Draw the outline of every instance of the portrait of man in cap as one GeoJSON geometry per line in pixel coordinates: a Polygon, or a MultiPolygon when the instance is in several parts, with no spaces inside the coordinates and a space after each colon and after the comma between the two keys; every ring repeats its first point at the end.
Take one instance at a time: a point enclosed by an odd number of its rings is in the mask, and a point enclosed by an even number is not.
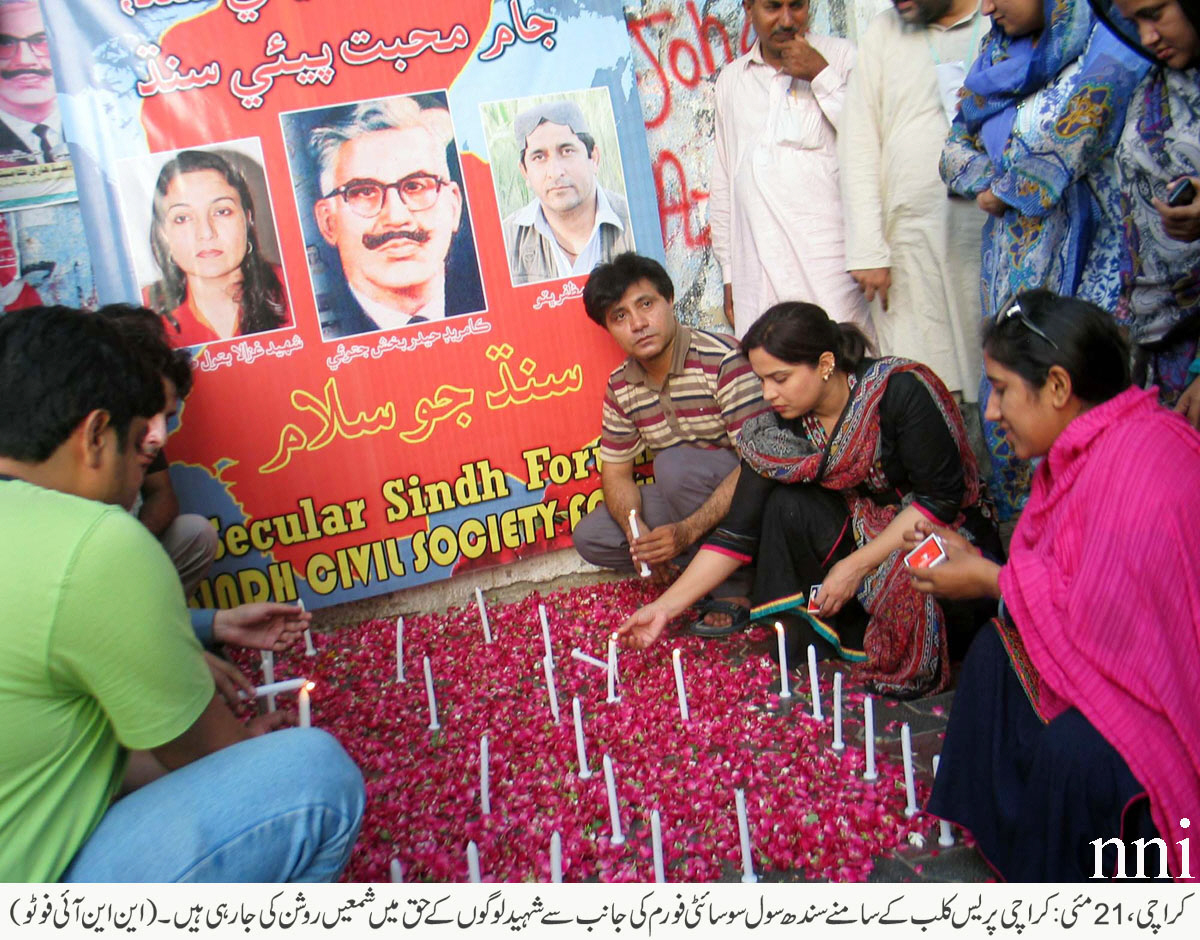
{"type": "Polygon", "coordinates": [[[532,199],[503,220],[503,230],[512,281],[514,286],[587,274],[597,265],[635,247],[626,198],[600,184],[601,148],[580,105],[566,97],[543,101],[519,111],[512,120],[512,132],[519,155],[519,172],[532,199]]]}

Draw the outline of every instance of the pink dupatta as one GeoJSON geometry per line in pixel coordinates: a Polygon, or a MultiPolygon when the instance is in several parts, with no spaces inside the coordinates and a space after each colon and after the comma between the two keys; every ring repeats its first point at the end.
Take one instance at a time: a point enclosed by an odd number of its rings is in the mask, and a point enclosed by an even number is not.
{"type": "MultiPolygon", "coordinates": [[[[1036,471],[1029,502],[1013,536],[1009,561],[1000,574],[1001,591],[1043,685],[1042,707],[1048,720],[1074,705],[1119,752],[1149,795],[1153,820],[1167,845],[1173,875],[1184,871],[1180,841],[1200,831],[1180,828],[1180,818],[1200,819],[1200,437],[1182,418],[1156,405],[1156,392],[1131,389],[1071,421],[1036,471]]],[[[1200,878],[1200,852],[1190,850],[1187,870],[1192,879],[1200,878]]],[[[1148,854],[1148,869],[1154,871],[1154,853],[1148,854]]]]}

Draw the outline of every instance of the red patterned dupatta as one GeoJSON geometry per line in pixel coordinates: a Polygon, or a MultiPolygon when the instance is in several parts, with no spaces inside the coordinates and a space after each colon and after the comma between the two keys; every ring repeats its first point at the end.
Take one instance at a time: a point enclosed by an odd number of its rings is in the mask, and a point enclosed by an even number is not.
{"type": "MultiPolygon", "coordinates": [[[[977,466],[956,402],[936,375],[923,364],[889,356],[872,362],[852,386],[850,398],[830,440],[812,415],[802,419],[803,437],[780,425],[772,412],[746,423],[738,445],[743,458],[759,475],[785,483],[813,483],[841,493],[846,500],[856,543],[860,547],[877,537],[911,500],[909,493],[900,505],[880,505],[860,492],[859,487],[877,491],[892,489],[880,467],[880,403],[891,375],[910,371],[925,386],[949,428],[964,470],[964,508],[973,505],[981,494],[977,466]]],[[[871,684],[879,692],[898,697],[913,697],[944,690],[950,676],[944,616],[939,602],[913,589],[903,566],[904,551],[897,550],[863,581],[856,596],[870,616],[864,642],[865,662],[855,668],[856,677],[871,684]]],[[[952,524],[956,528],[964,522],[961,512],[952,524]]]]}

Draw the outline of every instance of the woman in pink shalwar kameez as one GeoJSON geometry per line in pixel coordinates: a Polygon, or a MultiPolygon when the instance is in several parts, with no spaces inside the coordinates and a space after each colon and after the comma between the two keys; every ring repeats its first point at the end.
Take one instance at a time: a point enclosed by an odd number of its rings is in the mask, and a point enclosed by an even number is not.
{"type": "Polygon", "coordinates": [[[1034,475],[1030,501],[1014,533],[1007,565],[996,566],[951,537],[948,562],[911,575],[917,588],[948,598],[989,594],[1002,600],[996,629],[981,632],[963,665],[929,810],[972,831],[984,856],[1005,879],[1017,881],[1078,881],[1122,871],[1130,878],[1140,875],[1136,838],[1161,839],[1144,850],[1144,875],[1189,879],[1200,878],[1200,838],[1191,838],[1191,820],[1200,821],[1200,435],[1181,417],[1158,406],[1154,392],[1129,387],[1127,348],[1108,314],[1083,302],[1031,290],[999,314],[984,336],[985,364],[993,389],[987,408],[1024,457],[1043,457],[1034,475]]]}

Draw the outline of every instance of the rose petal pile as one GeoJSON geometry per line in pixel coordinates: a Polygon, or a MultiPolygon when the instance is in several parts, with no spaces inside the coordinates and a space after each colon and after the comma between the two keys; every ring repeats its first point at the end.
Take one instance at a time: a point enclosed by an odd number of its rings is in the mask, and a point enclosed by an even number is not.
{"type": "MultiPolygon", "coordinates": [[[[862,691],[847,693],[844,712],[847,748],[833,752],[830,681],[824,678],[825,721],[812,719],[806,676],[794,671],[793,698],[780,702],[777,666],[763,654],[774,635],[759,627],[729,641],[703,640],[678,631],[646,651],[619,652],[619,703],[606,703],[606,670],[571,657],[574,648],[604,661],[610,632],[656,591],[636,580],[596,585],[488,608],[494,643],[485,644],[476,606],[405,619],[404,652],[406,683],[396,682],[395,620],[375,620],[315,638],[319,655],[305,658],[302,646],[276,658],[278,678],[306,675],[316,683],[312,696],[313,724],[335,734],[364,772],[369,800],[362,830],[345,878],[354,881],[387,881],[390,861],[400,859],[406,880],[467,881],[467,841],[478,845],[483,881],[549,881],[551,834],[560,833],[564,881],[654,881],[650,813],[660,810],[667,880],[704,882],[741,878],[741,858],[734,789],[745,790],[755,870],[759,875],[784,872],[811,880],[863,881],[877,858],[932,824],[923,814],[906,821],[903,769],[879,754],[877,782],[861,781],[865,758],[855,736],[861,725],[862,691]],[[554,723],[542,664],[544,646],[537,608],[547,606],[561,719],[554,723]],[[614,846],[602,762],[607,753],[614,765],[624,843],[614,846]],[[571,702],[580,698],[590,779],[579,780],[571,702]],[[432,733],[421,664],[425,655],[431,660],[441,730],[432,733]],[[691,720],[682,722],[670,657],[680,648],[691,720]],[[480,737],[489,735],[490,815],[481,814],[480,737]]],[[[253,676],[258,668],[257,654],[244,653],[240,662],[253,676]]]]}

